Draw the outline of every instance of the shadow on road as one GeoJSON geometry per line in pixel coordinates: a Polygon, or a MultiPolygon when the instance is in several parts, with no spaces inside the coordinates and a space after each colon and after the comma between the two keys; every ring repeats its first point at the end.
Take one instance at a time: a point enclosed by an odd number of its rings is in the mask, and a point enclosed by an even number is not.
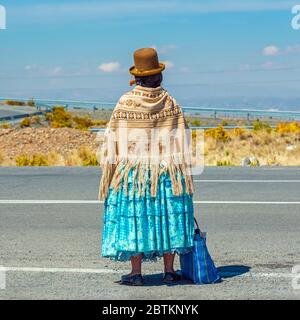
{"type": "Polygon", "coordinates": [[[217,268],[217,269],[219,273],[222,278],[230,278],[234,277],[239,276],[248,272],[250,272],[251,268],[252,267],[241,265],[231,265],[227,266],[222,266],[217,268]]]}
{"type": "Polygon", "coordinates": [[[187,285],[191,285],[192,283],[191,281],[184,279],[183,279],[176,283],[172,284],[167,284],[163,282],[163,278],[164,274],[163,273],[159,273],[157,274],[145,275],[144,278],[144,286],[168,286],[187,285]]]}
{"type": "MultiPolygon", "coordinates": [[[[184,279],[176,283],[172,284],[167,284],[163,282],[163,273],[160,273],[156,274],[144,275],[144,286],[176,286],[189,285],[193,284],[192,281],[184,279]]],[[[252,267],[241,265],[230,265],[228,266],[222,266],[217,268],[221,278],[225,279],[226,278],[230,278],[242,275],[248,272],[250,272],[251,268],[252,267]]]]}

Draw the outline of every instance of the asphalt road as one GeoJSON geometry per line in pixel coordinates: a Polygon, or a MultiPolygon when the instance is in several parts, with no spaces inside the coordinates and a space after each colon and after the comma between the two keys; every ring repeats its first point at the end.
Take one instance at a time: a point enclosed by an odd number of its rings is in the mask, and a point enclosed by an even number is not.
{"type": "Polygon", "coordinates": [[[185,282],[171,288],[162,283],[162,261],[144,264],[145,286],[137,288],[119,286],[113,282],[130,269],[128,263],[115,263],[100,257],[103,205],[96,203],[100,171],[96,168],[0,168],[0,265],[6,268],[6,289],[1,288],[1,268],[0,272],[0,299],[177,299],[300,299],[300,293],[292,269],[296,265],[300,264],[300,168],[279,168],[206,168],[200,177],[196,177],[195,210],[203,230],[207,231],[210,252],[223,277],[223,282],[215,285],[198,286],[185,282]],[[21,200],[33,200],[26,203],[21,200]]]}

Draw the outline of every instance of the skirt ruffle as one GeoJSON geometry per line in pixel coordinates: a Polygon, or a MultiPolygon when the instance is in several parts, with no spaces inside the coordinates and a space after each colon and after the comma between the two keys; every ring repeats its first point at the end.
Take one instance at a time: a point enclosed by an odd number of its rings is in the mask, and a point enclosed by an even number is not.
{"type": "Polygon", "coordinates": [[[133,170],[129,174],[127,187],[123,184],[118,193],[111,187],[108,196],[105,201],[104,214],[104,222],[102,240],[102,256],[118,261],[128,261],[131,257],[141,254],[144,261],[154,261],[158,258],[162,257],[164,253],[176,253],[181,254],[191,251],[193,247],[194,220],[193,196],[185,192],[180,196],[174,196],[172,192],[172,187],[171,180],[167,172],[161,175],[158,182],[157,192],[155,197],[151,197],[151,185],[147,183],[145,195],[139,195],[132,181],[133,170]]]}

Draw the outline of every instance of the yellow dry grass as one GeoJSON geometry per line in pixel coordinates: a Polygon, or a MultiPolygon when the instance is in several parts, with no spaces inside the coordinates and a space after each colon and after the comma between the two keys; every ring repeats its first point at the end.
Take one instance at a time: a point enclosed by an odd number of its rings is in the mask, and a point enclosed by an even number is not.
{"type": "Polygon", "coordinates": [[[7,162],[4,161],[4,157],[0,153],[0,166],[2,163],[6,163],[6,165],[17,166],[97,166],[98,164],[96,157],[96,153],[87,147],[82,147],[78,150],[74,150],[64,155],[62,155],[56,152],[53,152],[45,154],[32,154],[34,155],[24,154],[19,156],[15,158],[15,161],[7,162]]]}
{"type": "MultiPolygon", "coordinates": [[[[255,130],[250,130],[238,128],[231,130],[226,130],[221,126],[217,128],[204,131],[205,135],[204,148],[205,152],[204,163],[208,166],[239,166],[243,158],[250,157],[255,157],[258,161],[260,165],[271,166],[300,166],[300,127],[298,123],[281,123],[274,129],[264,125],[257,125],[255,130]]],[[[97,165],[95,149],[85,146],[81,146],[69,152],[61,154],[57,152],[43,153],[37,150],[38,154],[17,154],[19,156],[12,159],[6,158],[5,152],[3,148],[0,154],[0,166],[26,166],[30,165],[37,166],[43,165],[52,166],[93,166],[97,165]]]]}
{"type": "Polygon", "coordinates": [[[243,158],[250,157],[256,157],[261,165],[274,166],[274,165],[283,166],[293,166],[300,165],[300,131],[296,130],[297,126],[289,124],[286,125],[282,124],[274,130],[244,130],[246,129],[224,130],[227,134],[221,133],[219,128],[218,133],[212,134],[205,134],[205,165],[231,165],[236,166],[240,165],[243,158]]]}

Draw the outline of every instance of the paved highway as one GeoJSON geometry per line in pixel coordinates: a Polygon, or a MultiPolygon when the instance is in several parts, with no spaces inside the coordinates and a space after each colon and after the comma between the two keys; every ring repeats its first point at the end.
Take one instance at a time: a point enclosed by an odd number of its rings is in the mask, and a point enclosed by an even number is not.
{"type": "Polygon", "coordinates": [[[3,283],[3,273],[0,268],[0,299],[151,299],[300,299],[300,294],[293,268],[300,263],[300,168],[216,168],[210,167],[205,169],[203,174],[195,179],[195,211],[203,230],[207,231],[209,249],[223,277],[223,282],[217,285],[195,286],[186,281],[171,288],[161,282],[162,274],[162,261],[144,264],[145,286],[137,288],[119,286],[113,282],[130,269],[127,263],[117,263],[100,258],[100,251],[103,205],[97,202],[97,190],[101,172],[96,168],[0,168],[0,266],[5,267],[5,290],[3,283]]]}

